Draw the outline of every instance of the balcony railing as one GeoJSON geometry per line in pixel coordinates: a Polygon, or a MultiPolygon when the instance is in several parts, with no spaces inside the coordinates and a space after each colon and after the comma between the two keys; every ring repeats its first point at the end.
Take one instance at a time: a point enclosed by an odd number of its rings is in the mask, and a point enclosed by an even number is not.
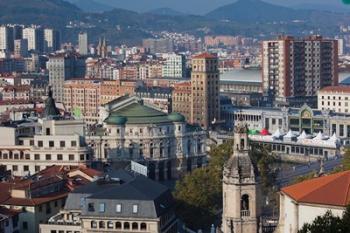
{"type": "Polygon", "coordinates": [[[241,217],[249,217],[250,215],[250,211],[248,210],[241,210],[241,217]]]}

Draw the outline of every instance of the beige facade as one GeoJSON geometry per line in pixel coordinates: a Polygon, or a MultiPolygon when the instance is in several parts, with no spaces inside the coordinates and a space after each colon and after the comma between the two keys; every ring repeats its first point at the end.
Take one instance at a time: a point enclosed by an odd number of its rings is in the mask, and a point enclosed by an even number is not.
{"type": "Polygon", "coordinates": [[[247,127],[241,122],[240,122],[235,126],[234,139],[233,154],[227,163],[225,164],[223,176],[223,204],[222,227],[223,233],[257,233],[258,231],[260,212],[259,188],[252,162],[249,156],[249,147],[247,127]]]}
{"type": "Polygon", "coordinates": [[[44,120],[37,125],[20,125],[16,127],[0,127],[1,132],[8,132],[1,135],[0,150],[0,163],[6,166],[7,169],[11,171],[13,175],[19,176],[23,176],[36,173],[50,166],[54,163],[58,165],[75,165],[90,164],[92,157],[90,149],[86,146],[83,139],[84,131],[84,122],[77,120],[44,120]]]}
{"type": "Polygon", "coordinates": [[[350,96],[350,87],[338,86],[331,86],[329,87],[323,88],[323,89],[319,91],[317,96],[318,102],[318,109],[321,110],[331,110],[335,112],[342,113],[350,113],[350,102],[349,104],[350,96]]]}
{"type": "Polygon", "coordinates": [[[190,106],[191,100],[191,82],[182,82],[174,85],[174,89],[172,95],[172,111],[174,112],[178,112],[185,116],[185,117],[188,122],[191,118],[191,104],[190,106]]]}
{"type": "Polygon", "coordinates": [[[191,123],[195,123],[206,129],[208,129],[210,125],[220,120],[220,111],[219,88],[219,79],[218,60],[217,56],[211,54],[205,53],[193,57],[192,62],[191,84],[192,88],[191,93],[191,123]]]}

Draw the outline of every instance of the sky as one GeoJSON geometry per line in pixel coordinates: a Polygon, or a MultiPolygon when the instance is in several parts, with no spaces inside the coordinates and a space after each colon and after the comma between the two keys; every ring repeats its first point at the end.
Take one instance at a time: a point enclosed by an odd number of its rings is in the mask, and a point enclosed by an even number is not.
{"type": "MultiPolygon", "coordinates": [[[[236,0],[94,0],[97,2],[105,3],[105,4],[118,6],[118,7],[137,11],[141,12],[150,10],[158,8],[168,7],[182,12],[196,14],[204,14],[218,7],[234,2],[236,0]]],[[[313,5],[325,5],[340,9],[343,7],[342,0],[264,0],[264,1],[276,4],[288,6],[313,5]]],[[[347,6],[348,10],[350,11],[350,6],[347,6]]]]}

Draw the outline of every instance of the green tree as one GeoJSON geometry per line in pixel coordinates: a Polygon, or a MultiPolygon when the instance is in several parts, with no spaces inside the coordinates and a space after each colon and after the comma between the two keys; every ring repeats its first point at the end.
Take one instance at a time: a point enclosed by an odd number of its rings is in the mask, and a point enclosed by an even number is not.
{"type": "Polygon", "coordinates": [[[222,207],[222,176],[224,164],[232,154],[232,141],[212,148],[209,154],[209,163],[207,167],[200,168],[195,170],[191,173],[186,175],[176,183],[174,194],[174,196],[177,201],[177,214],[186,224],[186,225],[195,229],[204,228],[209,228],[211,224],[215,221],[217,214],[222,207]]]}
{"type": "Polygon", "coordinates": [[[343,168],[343,170],[350,170],[350,149],[348,148],[347,148],[344,154],[344,157],[342,162],[343,168]]]}

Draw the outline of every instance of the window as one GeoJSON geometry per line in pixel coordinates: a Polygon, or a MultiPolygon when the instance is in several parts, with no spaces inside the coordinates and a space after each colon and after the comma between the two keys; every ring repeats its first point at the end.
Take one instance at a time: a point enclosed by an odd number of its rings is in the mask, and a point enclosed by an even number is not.
{"type": "Polygon", "coordinates": [[[35,160],[40,160],[40,155],[39,154],[35,154],[34,157],[35,160]]]}
{"type": "Polygon", "coordinates": [[[100,221],[99,224],[99,228],[105,228],[105,222],[104,221],[100,221]]]}
{"type": "Polygon", "coordinates": [[[85,158],[84,154],[81,154],[80,156],[80,160],[83,161],[85,158]]]}
{"type": "Polygon", "coordinates": [[[25,158],[26,160],[30,160],[30,154],[25,154],[25,158]]]}
{"type": "Polygon", "coordinates": [[[51,154],[47,154],[45,155],[46,159],[47,160],[51,160],[51,154]]]}
{"type": "Polygon", "coordinates": [[[29,171],[29,166],[28,165],[24,165],[23,170],[25,171],[29,171]]]}
{"type": "Polygon", "coordinates": [[[95,211],[94,208],[94,203],[89,203],[88,206],[88,211],[90,212],[94,212],[95,211]]]}
{"type": "Polygon", "coordinates": [[[22,228],[25,230],[29,229],[28,228],[28,222],[24,221],[22,225],[22,228]]]}
{"type": "Polygon", "coordinates": [[[34,140],[30,140],[30,146],[34,146],[34,140]]]}
{"type": "Polygon", "coordinates": [[[113,229],[113,225],[114,225],[112,221],[108,221],[107,224],[107,228],[109,229],[113,229]]]}
{"type": "Polygon", "coordinates": [[[132,224],[132,230],[138,230],[138,223],[134,222],[132,224]]]}
{"type": "Polygon", "coordinates": [[[69,154],[69,159],[70,161],[74,160],[74,154],[69,154]]]}
{"type": "Polygon", "coordinates": [[[46,135],[50,135],[50,128],[46,128],[46,135]]]}
{"type": "Polygon", "coordinates": [[[116,212],[119,213],[122,211],[122,207],[121,204],[117,204],[116,207],[116,212]]]}
{"type": "Polygon", "coordinates": [[[63,158],[62,154],[57,154],[57,160],[63,160],[63,158]]]}
{"type": "Polygon", "coordinates": [[[130,229],[130,224],[128,222],[124,222],[124,231],[126,229],[130,229]]]}
{"type": "Polygon", "coordinates": [[[18,171],[18,166],[17,165],[13,165],[12,168],[13,171],[18,171]]]}
{"type": "Polygon", "coordinates": [[[143,230],[147,230],[147,224],[145,223],[141,223],[140,227],[142,231],[143,230]]]}
{"type": "Polygon", "coordinates": [[[40,166],[35,166],[35,172],[39,172],[40,170],[40,166]]]}
{"type": "Polygon", "coordinates": [[[43,141],[38,141],[38,147],[43,147],[43,141]]]}
{"type": "Polygon", "coordinates": [[[91,228],[97,228],[97,222],[95,221],[91,221],[91,228]]]}
{"type": "Polygon", "coordinates": [[[49,141],[49,147],[54,147],[54,141],[49,141]]]}
{"type": "Polygon", "coordinates": [[[122,226],[121,222],[116,222],[115,227],[117,229],[121,229],[122,227],[122,226]]]}
{"type": "Polygon", "coordinates": [[[100,213],[104,213],[105,211],[105,203],[100,203],[99,206],[99,211],[100,213]]]}
{"type": "Polygon", "coordinates": [[[133,210],[132,208],[133,213],[138,213],[138,205],[133,205],[133,210]]]}
{"type": "Polygon", "coordinates": [[[75,141],[71,141],[71,147],[76,147],[77,146],[77,142],[75,141]]]}
{"type": "Polygon", "coordinates": [[[65,141],[60,141],[60,147],[65,147],[65,141]]]}

